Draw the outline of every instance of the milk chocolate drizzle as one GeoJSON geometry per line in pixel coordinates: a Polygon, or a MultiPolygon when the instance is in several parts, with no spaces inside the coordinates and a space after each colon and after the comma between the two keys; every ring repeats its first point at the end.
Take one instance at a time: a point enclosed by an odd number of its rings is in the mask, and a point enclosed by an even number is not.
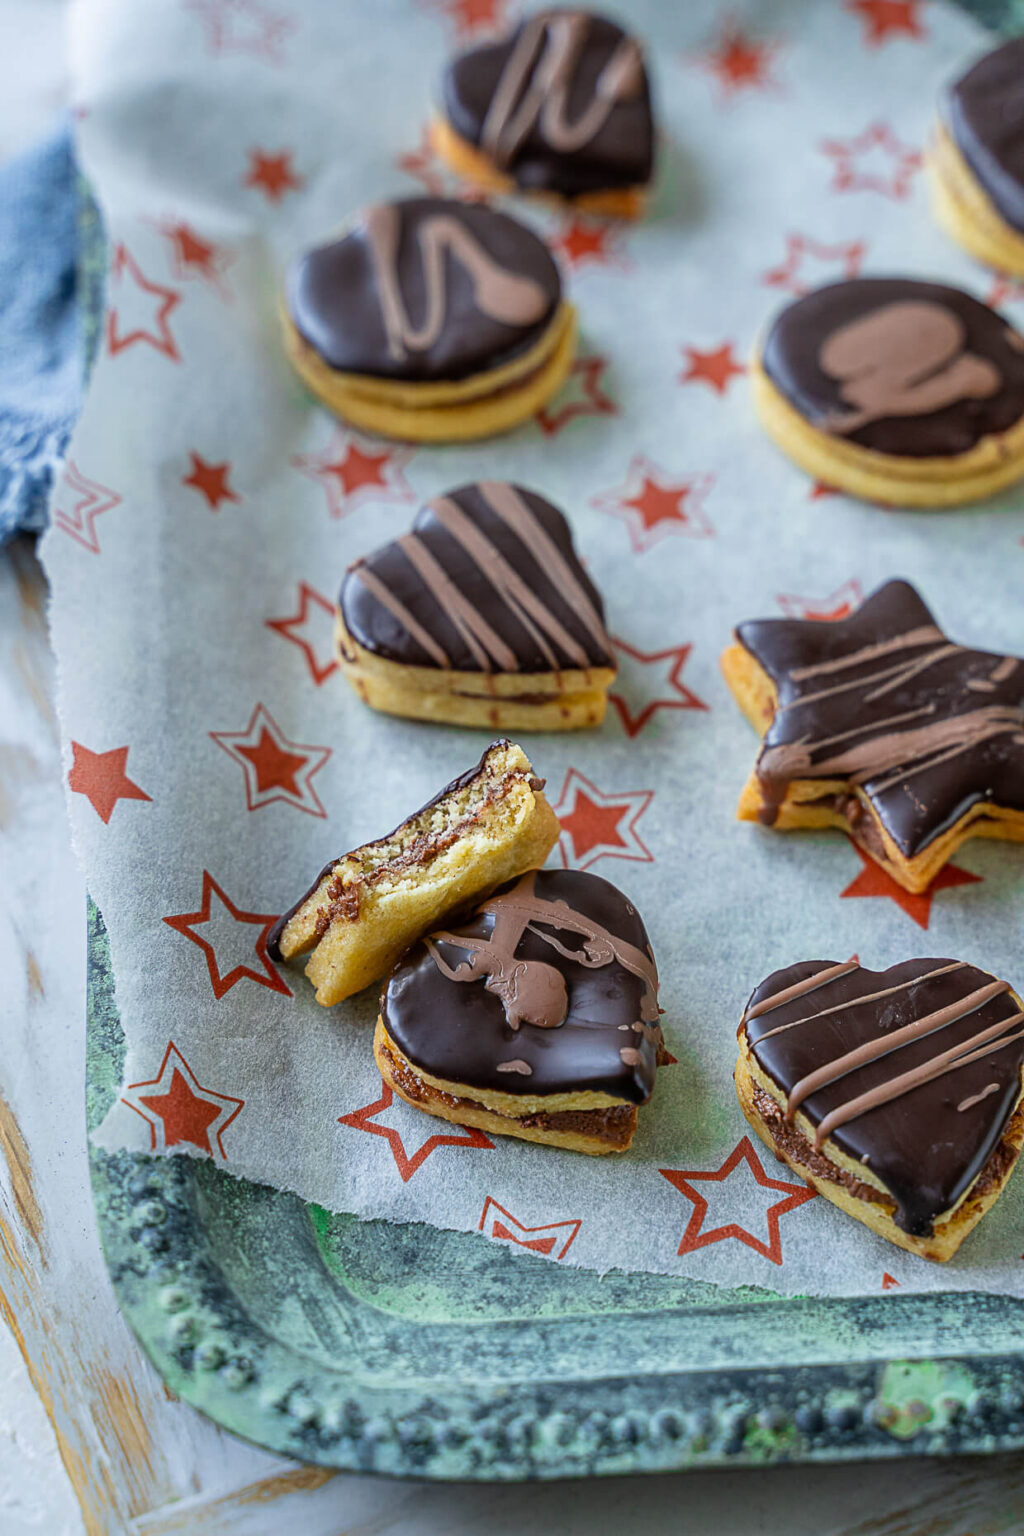
{"type": "Polygon", "coordinates": [[[975,177],[1004,220],[1014,229],[1024,234],[1024,38],[1017,37],[985,55],[949,88],[942,107],[945,124],[975,177]]]}
{"type": "Polygon", "coordinates": [[[791,1125],[799,1110],[810,1119],[817,1151],[831,1138],[849,1156],[871,1168],[895,1197],[897,1223],[913,1233],[929,1232],[935,1217],[953,1206],[985,1166],[1018,1100],[1024,1059],[1024,1016],[1008,985],[965,963],[948,960],[915,960],[875,974],[854,963],[807,962],[774,974],[756,989],[741,1022],[757,1062],[786,1095],[785,1123],[791,1125]]]}

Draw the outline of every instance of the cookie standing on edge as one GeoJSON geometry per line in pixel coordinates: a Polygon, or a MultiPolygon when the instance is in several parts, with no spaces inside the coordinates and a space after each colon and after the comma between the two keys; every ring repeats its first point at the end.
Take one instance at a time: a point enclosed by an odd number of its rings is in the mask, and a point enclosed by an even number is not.
{"type": "Polygon", "coordinates": [[[657,970],[644,926],[634,906],[612,884],[588,872],[534,871],[479,905],[467,919],[430,935],[403,956],[385,983],[374,1043],[375,1055],[384,1081],[409,1103],[444,1120],[592,1154],[626,1151],[636,1128],[639,1109],[651,1096],[657,1067],[667,1060],[659,1021],[657,970]]]}
{"type": "Polygon", "coordinates": [[[986,55],[946,89],[940,102],[939,115],[927,161],[934,214],[939,224],[958,243],[978,259],[1004,272],[1024,277],[1024,38],[1015,38],[986,55]]]}
{"type": "Polygon", "coordinates": [[[987,497],[1024,476],[1024,338],[990,307],[956,288],[905,278],[864,278],[829,285],[791,303],[775,318],[751,367],[754,401],[762,425],[780,448],[813,478],[864,499],[908,507],[950,506],[987,497]]]}
{"type": "Polygon", "coordinates": [[[834,827],[844,831],[906,890],[922,892],[961,844],[973,835],[1024,841],[1024,660],[970,649],[948,641],[913,586],[893,580],[874,592],[850,617],[839,621],[771,619],[741,623],[722,659],[722,670],[739,706],[764,737],[754,770],[741,795],[737,817],[782,829],[834,827]]]}
{"type": "Polygon", "coordinates": [[[616,666],[605,627],[602,600],[578,561],[568,523],[556,507],[537,494],[502,481],[465,485],[425,505],[409,533],[355,562],[346,573],[339,598],[337,628],[340,669],[370,707],[406,717],[506,730],[579,728],[600,724],[616,666]]]}
{"type": "Polygon", "coordinates": [[[303,897],[277,921],[268,938],[267,951],[276,960],[288,960],[312,950],[306,969],[320,1005],[332,1006],[383,976],[407,946],[457,906],[542,863],[559,836],[560,826],[522,749],[507,740],[492,743],[476,766],[457,778],[388,835],[329,862],[303,897]]]}
{"type": "Polygon", "coordinates": [[[612,21],[578,9],[554,9],[535,13],[503,39],[478,45],[457,56],[448,66],[443,79],[442,110],[431,126],[431,138],[438,155],[457,172],[489,190],[554,194],[588,213],[632,219],[642,214],[653,169],[653,129],[649,85],[640,44],[612,21]]]}
{"type": "Polygon", "coordinates": [[[740,1106],[755,1131],[784,1162],[835,1205],[898,1246],[929,1259],[946,1261],[1000,1195],[1024,1143],[1024,1004],[1010,985],[969,964],[947,959],[907,960],[878,974],[849,962],[809,961],[776,972],[755,988],[741,1021],[735,1083],[740,1106]]]}
{"type": "Polygon", "coordinates": [[[332,411],[363,429],[413,441],[460,441],[501,433],[532,417],[561,386],[569,372],[575,348],[575,310],[564,298],[558,269],[547,245],[530,229],[492,208],[425,196],[371,206],[342,237],[295,260],[286,284],[285,338],[290,360],[313,393],[332,411]]]}

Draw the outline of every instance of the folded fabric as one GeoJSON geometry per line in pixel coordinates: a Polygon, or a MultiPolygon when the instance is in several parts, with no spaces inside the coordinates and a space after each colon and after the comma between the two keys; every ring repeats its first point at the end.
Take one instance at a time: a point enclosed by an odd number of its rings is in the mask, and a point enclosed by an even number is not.
{"type": "Polygon", "coordinates": [[[76,173],[70,130],[64,122],[55,133],[0,169],[0,546],[18,530],[39,530],[45,525],[47,497],[80,406],[84,373],[82,335],[77,298],[77,218],[76,173]]]}

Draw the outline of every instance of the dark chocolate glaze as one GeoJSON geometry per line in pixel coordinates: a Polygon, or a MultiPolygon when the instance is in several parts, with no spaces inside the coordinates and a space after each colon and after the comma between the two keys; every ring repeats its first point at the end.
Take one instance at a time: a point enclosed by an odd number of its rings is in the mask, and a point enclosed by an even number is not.
{"type": "Polygon", "coordinates": [[[459,136],[490,153],[500,168],[526,190],[555,192],[568,199],[592,192],[648,184],[653,172],[653,131],[649,84],[639,48],[618,25],[608,19],[581,11],[547,10],[527,19],[505,38],[474,47],[455,58],[446,69],[442,89],[444,113],[459,136]],[[573,28],[564,115],[570,124],[580,123],[585,113],[594,111],[597,82],[612,60],[627,60],[628,74],[613,99],[604,93],[608,108],[595,132],[577,146],[561,147],[544,133],[544,111],[524,111],[524,96],[533,91],[538,106],[552,94],[543,90],[542,78],[553,57],[552,28],[573,28]],[[526,131],[510,136],[495,116],[495,97],[504,81],[512,113],[530,123],[526,131]]]}
{"type": "Polygon", "coordinates": [[[531,348],[549,326],[561,299],[561,283],[556,265],[544,241],[521,223],[489,207],[424,196],[370,208],[343,238],[308,252],[293,263],[287,278],[286,299],[289,315],[300,334],[329,367],[345,372],[413,382],[454,381],[499,367],[531,348]],[[448,247],[441,254],[440,329],[426,346],[396,346],[389,332],[381,283],[382,259],[371,235],[373,220],[382,214],[397,221],[397,243],[393,277],[411,327],[425,326],[430,314],[429,263],[424,260],[423,232],[438,220],[454,222],[468,236],[468,248],[481,253],[498,279],[528,286],[520,306],[529,317],[521,323],[508,323],[481,299],[481,289],[465,262],[448,247]]]}
{"type": "Polygon", "coordinates": [[[941,106],[944,122],[977,181],[1008,225],[1024,234],[1024,38],[1014,38],[983,57],[947,89],[941,106]]]}
{"type": "MultiPolygon", "coordinates": [[[[537,924],[570,954],[564,954],[532,930],[526,928],[514,952],[516,962],[536,962],[553,969],[563,978],[567,1003],[564,1021],[552,1027],[526,1022],[510,1025],[503,1000],[480,978],[456,982],[443,973],[431,951],[434,946],[448,968],[469,963],[472,954],[449,938],[432,937],[413,946],[394,969],[384,988],[380,1009],[387,1033],[412,1064],[434,1077],[476,1089],[528,1095],[599,1091],[639,1105],[647,1101],[654,1085],[661,1031],[656,1023],[642,1020],[651,1010],[649,984],[613,957],[598,965],[585,965],[569,957],[572,952],[583,953],[585,938],[562,927],[554,903],[564,903],[577,915],[642,953],[654,968],[645,926],[635,908],[616,887],[589,872],[537,871],[532,891],[542,903],[552,903],[551,921],[537,924]],[[508,1062],[524,1063],[531,1071],[498,1070],[508,1062]]],[[[488,940],[496,926],[493,913],[478,912],[447,932],[488,940]]],[[[497,894],[513,890],[520,882],[513,882],[497,894]]]]}
{"type": "Polygon", "coordinates": [[[615,665],[603,623],[603,602],[576,556],[569,525],[559,510],[539,494],[501,482],[465,485],[424,506],[413,523],[414,545],[425,549],[470,608],[469,622],[453,610],[444,590],[411,561],[408,538],[388,543],[353,565],[344,577],[339,602],[346,629],[363,648],[390,660],[412,666],[447,666],[455,670],[536,672],[615,665]],[[492,581],[458,533],[464,525],[449,515],[453,503],[484,541],[475,554],[488,561],[495,551],[503,563],[492,581]],[[509,570],[526,585],[539,606],[531,609],[509,576],[509,570]],[[501,645],[478,638],[481,620],[495,633],[501,645]],[[401,615],[405,609],[420,633],[411,632],[401,615]],[[552,543],[568,570],[549,557],[552,543]],[[511,507],[513,523],[499,513],[499,505],[511,507]],[[381,601],[381,591],[397,601],[397,608],[381,601]]]}
{"type": "MultiPolygon", "coordinates": [[[[989,1043],[1005,1040],[989,1053],[862,1112],[833,1129],[828,1136],[845,1154],[869,1168],[893,1195],[896,1224],[914,1236],[930,1235],[934,1219],[951,1208],[977,1177],[998,1144],[1019,1096],[1024,1049],[1020,1023],[1007,1023],[1005,1036],[995,1033],[989,1043]]],[[[913,959],[877,973],[857,967],[751,1018],[749,1011],[779,993],[835,965],[829,961],[806,961],[773,973],[751,994],[743,1026],[758,1064],[787,1097],[801,1079],[866,1043],[878,1040],[964,998],[995,981],[987,972],[946,959],[913,959]],[[884,990],[890,994],[872,1001],[857,1001],[884,990]]],[[[1005,989],[966,1014],[893,1049],[809,1094],[798,1106],[816,1128],[831,1113],[863,1093],[876,1089],[1020,1013],[1012,994],[1005,989]]]]}
{"type": "Polygon", "coordinates": [[[769,674],[778,690],[778,708],[762,743],[756,767],[766,802],[766,821],[792,779],[837,778],[859,782],[881,822],[905,856],[914,856],[979,802],[1024,811],[1024,661],[953,646],[936,626],[933,616],[912,585],[896,579],[879,588],[848,618],[838,621],[771,619],[742,623],[735,636],[769,674]],[[844,667],[830,665],[876,646],[888,648],[844,667]],[[837,756],[853,752],[858,759],[836,763],[837,756]]]}
{"type": "Polygon", "coordinates": [[[1024,416],[1024,340],[996,311],[967,294],[949,286],[903,278],[864,278],[828,285],[790,303],[774,320],[763,347],[763,368],[776,388],[811,425],[864,448],[902,457],[946,457],[966,453],[987,436],[1005,432],[1024,416]],[[877,408],[862,414],[851,408],[850,384],[824,368],[821,353],[839,332],[885,309],[878,322],[880,337],[897,335],[888,318],[903,313],[896,353],[888,361],[896,376],[877,376],[877,408]],[[938,368],[931,353],[935,320],[942,324],[944,311],[959,334],[941,371],[951,382],[947,403],[929,407],[938,368]],[[883,414],[886,391],[911,396],[917,388],[923,405],[921,412],[883,414]],[[867,416],[862,425],[855,425],[859,414],[867,416]],[[909,314],[921,322],[906,323],[909,314]]]}

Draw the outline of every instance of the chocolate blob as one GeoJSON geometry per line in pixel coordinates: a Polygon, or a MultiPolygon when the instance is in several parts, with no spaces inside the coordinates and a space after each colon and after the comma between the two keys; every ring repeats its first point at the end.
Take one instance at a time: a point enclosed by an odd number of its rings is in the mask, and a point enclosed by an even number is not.
{"type": "Polygon", "coordinates": [[[1024,234],[1024,38],[1015,38],[984,56],[946,90],[941,107],[944,123],[977,181],[1007,224],[1024,234]]]}

